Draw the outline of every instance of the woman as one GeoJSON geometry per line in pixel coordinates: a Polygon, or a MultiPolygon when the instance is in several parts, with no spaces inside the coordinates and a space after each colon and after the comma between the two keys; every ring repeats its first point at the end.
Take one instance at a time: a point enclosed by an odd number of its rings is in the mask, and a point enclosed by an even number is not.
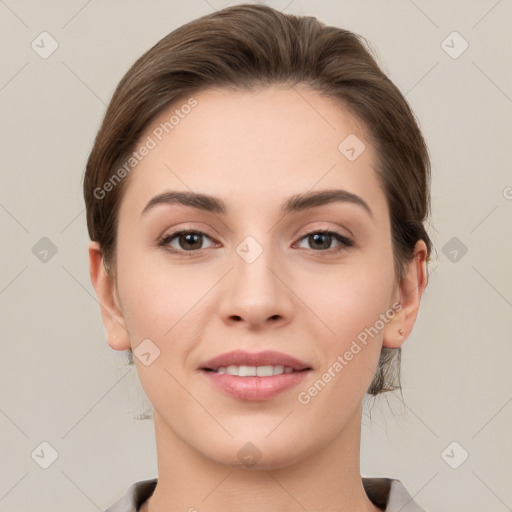
{"type": "Polygon", "coordinates": [[[413,328],[427,281],[427,267],[432,245],[424,226],[430,206],[428,151],[416,121],[403,96],[379,68],[361,37],[343,29],[326,26],[314,18],[286,15],[266,6],[245,4],[227,8],[184,25],[162,39],[133,65],[116,88],[88,160],[83,183],[90,243],[90,275],[100,303],[110,347],[133,354],[142,387],[153,406],[159,478],[134,483],[109,512],[180,510],[306,511],[422,511],[398,479],[361,477],[359,460],[362,401],[366,394],[375,395],[399,388],[400,348],[413,328]]]}

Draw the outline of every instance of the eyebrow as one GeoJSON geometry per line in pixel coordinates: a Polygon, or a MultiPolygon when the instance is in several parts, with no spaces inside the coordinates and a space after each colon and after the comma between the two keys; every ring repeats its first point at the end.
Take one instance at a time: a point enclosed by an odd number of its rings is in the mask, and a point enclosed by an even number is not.
{"type": "MultiPolygon", "coordinates": [[[[308,209],[335,202],[351,203],[361,206],[369,215],[374,220],[374,215],[368,204],[360,197],[352,193],[342,189],[330,189],[321,191],[309,192],[295,195],[286,200],[281,206],[281,211],[283,215],[308,209]]],[[[203,194],[185,191],[167,191],[152,197],[141,213],[141,217],[145,215],[156,206],[162,204],[178,204],[204,211],[219,214],[226,214],[228,210],[225,202],[221,199],[217,197],[203,194]]]]}

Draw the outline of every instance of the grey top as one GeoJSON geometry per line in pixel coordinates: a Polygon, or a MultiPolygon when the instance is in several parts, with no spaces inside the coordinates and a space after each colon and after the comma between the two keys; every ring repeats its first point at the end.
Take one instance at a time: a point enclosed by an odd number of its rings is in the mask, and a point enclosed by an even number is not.
{"type": "MultiPolygon", "coordinates": [[[[409,494],[403,485],[400,480],[387,478],[366,478],[362,477],[363,486],[369,498],[375,506],[382,508],[386,512],[427,512],[417,504],[409,494]]],[[[123,496],[109,508],[104,512],[138,512],[142,504],[152,495],[157,483],[157,478],[139,481],[131,485],[123,496]]]]}

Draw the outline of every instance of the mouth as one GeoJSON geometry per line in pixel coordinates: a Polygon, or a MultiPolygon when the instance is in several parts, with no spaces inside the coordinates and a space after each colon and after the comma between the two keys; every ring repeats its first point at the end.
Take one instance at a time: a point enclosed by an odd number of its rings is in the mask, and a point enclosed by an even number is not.
{"type": "Polygon", "coordinates": [[[296,386],[313,370],[311,366],[289,355],[273,351],[267,351],[256,353],[251,353],[243,351],[235,351],[215,357],[198,368],[212,386],[226,395],[239,400],[261,401],[271,399],[279,394],[296,386]]]}
{"type": "Polygon", "coordinates": [[[231,365],[226,367],[210,368],[201,368],[201,370],[221,374],[225,374],[242,377],[269,377],[278,375],[302,372],[310,370],[312,369],[308,367],[300,370],[296,370],[290,366],[278,365],[253,366],[241,365],[239,366],[235,365],[231,365]]]}
{"type": "Polygon", "coordinates": [[[249,352],[241,350],[235,350],[215,357],[202,364],[199,369],[203,370],[207,370],[241,376],[266,376],[279,375],[285,373],[291,373],[308,369],[312,369],[308,364],[290,355],[272,350],[268,350],[256,353],[249,352]]]}

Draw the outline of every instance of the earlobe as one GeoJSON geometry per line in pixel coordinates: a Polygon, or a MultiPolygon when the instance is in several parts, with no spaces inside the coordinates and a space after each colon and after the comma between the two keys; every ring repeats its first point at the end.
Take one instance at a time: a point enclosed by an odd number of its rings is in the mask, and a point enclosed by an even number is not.
{"type": "Polygon", "coordinates": [[[400,348],[410,334],[414,326],[419,310],[421,297],[427,284],[427,269],[426,265],[427,249],[425,242],[419,239],[415,246],[414,253],[414,257],[407,264],[403,278],[397,289],[397,300],[401,305],[400,309],[386,326],[384,330],[383,342],[383,346],[389,348],[400,348]]]}
{"type": "Polygon", "coordinates": [[[115,350],[127,350],[131,348],[128,330],[122,310],[120,307],[115,284],[115,280],[107,274],[103,263],[103,259],[98,242],[92,241],[89,245],[89,269],[91,282],[95,290],[100,307],[101,314],[106,333],[108,344],[115,350]]]}

